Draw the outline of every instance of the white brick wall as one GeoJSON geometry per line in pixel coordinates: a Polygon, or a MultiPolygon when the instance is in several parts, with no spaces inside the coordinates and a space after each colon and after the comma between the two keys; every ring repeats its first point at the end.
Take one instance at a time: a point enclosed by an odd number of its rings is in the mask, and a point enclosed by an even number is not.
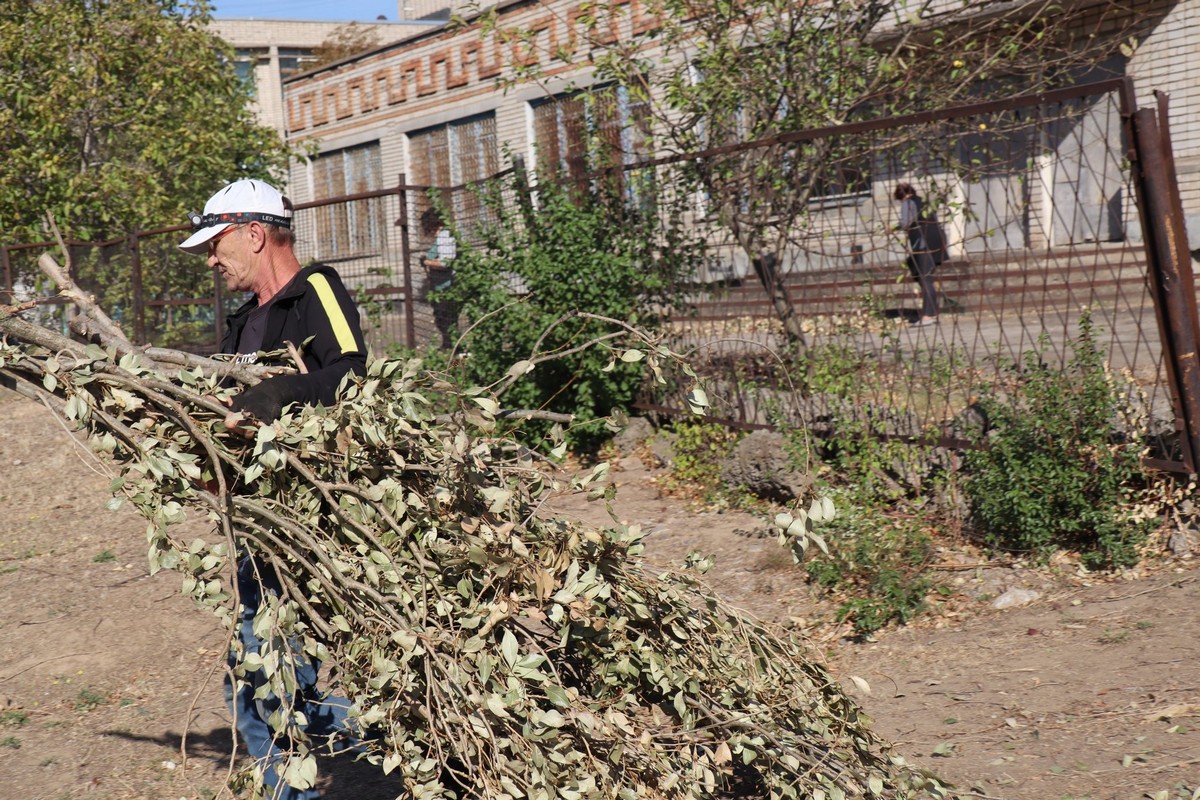
{"type": "MultiPolygon", "coordinates": [[[[255,70],[255,82],[257,93],[256,111],[261,122],[277,129],[284,136],[283,91],[280,77],[279,54],[281,50],[312,50],[324,42],[344,22],[255,19],[213,19],[210,24],[210,30],[238,50],[266,50],[255,70]]],[[[416,35],[432,26],[428,23],[398,22],[358,22],[358,27],[374,32],[380,45],[390,44],[416,35]]]]}
{"type": "Polygon", "coordinates": [[[1138,14],[1153,22],[1139,40],[1128,70],[1133,79],[1140,107],[1152,107],[1155,103],[1154,90],[1168,94],[1171,137],[1190,244],[1193,249],[1200,247],[1200,0],[1147,0],[1138,14]]]}
{"type": "MultiPolygon", "coordinates": [[[[584,7],[582,0],[549,0],[545,2],[509,2],[501,8],[499,28],[538,29],[539,60],[546,78],[540,85],[525,84],[503,91],[496,80],[509,76],[515,45],[502,42],[494,32],[483,42],[478,28],[470,26],[460,31],[426,31],[364,57],[293,79],[285,85],[285,123],[291,143],[327,151],[367,141],[380,141],[386,177],[412,171],[407,159],[406,133],[480,113],[495,112],[499,140],[532,162],[529,119],[529,101],[561,90],[571,81],[588,82],[586,69],[565,64],[552,56],[555,48],[571,42],[573,19],[584,7]]],[[[1200,244],[1200,15],[1200,0],[1141,0],[1135,18],[1144,25],[1126,71],[1133,79],[1141,106],[1153,105],[1153,89],[1170,94],[1172,133],[1185,210],[1193,240],[1200,244]]],[[[624,37],[647,20],[641,1],[633,1],[622,19],[624,37]]],[[[290,189],[295,200],[308,200],[304,163],[295,164],[290,189]]],[[[1081,0],[1083,5],[1100,9],[1104,4],[1081,0]]]]}

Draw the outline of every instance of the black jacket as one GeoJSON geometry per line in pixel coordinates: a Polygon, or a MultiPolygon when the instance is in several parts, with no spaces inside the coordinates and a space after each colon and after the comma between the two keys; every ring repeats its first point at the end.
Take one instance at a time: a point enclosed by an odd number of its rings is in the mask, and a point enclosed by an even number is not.
{"type": "MultiPolygon", "coordinates": [[[[365,374],[367,349],[361,329],[358,310],[336,271],[327,265],[313,264],[301,270],[275,297],[268,313],[261,351],[284,349],[288,341],[301,351],[307,374],[284,375],[268,379],[237,396],[234,401],[235,410],[248,410],[263,421],[273,420],[288,403],[332,405],[336,401],[337,387],[346,373],[365,374]]],[[[259,303],[255,295],[227,318],[227,330],[222,342],[222,353],[237,353],[239,338],[249,315],[259,303]]]]}
{"type": "Polygon", "coordinates": [[[946,258],[945,236],[940,223],[934,218],[925,214],[923,201],[919,197],[913,196],[904,200],[902,204],[900,227],[907,231],[910,249],[913,255],[930,254],[935,265],[940,265],[946,258]]]}

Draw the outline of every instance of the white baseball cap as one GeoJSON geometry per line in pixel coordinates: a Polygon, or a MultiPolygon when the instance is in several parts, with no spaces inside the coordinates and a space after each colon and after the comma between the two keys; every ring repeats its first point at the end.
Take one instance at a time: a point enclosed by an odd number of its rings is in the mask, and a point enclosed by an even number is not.
{"type": "Polygon", "coordinates": [[[254,179],[241,179],[226,186],[214,194],[205,204],[203,213],[192,212],[189,216],[193,229],[192,235],[178,246],[183,250],[193,254],[202,255],[206,253],[209,240],[230,226],[255,221],[291,228],[292,215],[279,191],[267,183],[254,179]]]}

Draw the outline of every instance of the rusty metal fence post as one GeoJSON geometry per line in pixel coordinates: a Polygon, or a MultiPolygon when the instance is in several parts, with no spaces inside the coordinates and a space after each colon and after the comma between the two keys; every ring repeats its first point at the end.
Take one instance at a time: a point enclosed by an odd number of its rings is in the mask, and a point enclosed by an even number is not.
{"type": "Polygon", "coordinates": [[[410,226],[408,205],[406,173],[400,173],[397,192],[399,205],[398,218],[395,224],[400,230],[400,247],[403,272],[405,320],[405,344],[410,349],[415,349],[416,343],[412,269],[410,255],[410,226]]]}
{"type": "Polygon", "coordinates": [[[1148,266],[1147,274],[1156,308],[1164,357],[1179,429],[1181,458],[1187,471],[1195,474],[1200,451],[1200,360],[1197,352],[1200,324],[1197,320],[1196,298],[1192,292],[1191,267],[1178,192],[1165,117],[1161,122],[1158,113],[1164,108],[1160,99],[1159,109],[1140,109],[1133,113],[1132,126],[1136,151],[1135,184],[1146,230],[1144,237],[1148,266]]]}
{"type": "Polygon", "coordinates": [[[145,315],[145,303],[140,244],[140,231],[136,228],[128,234],[127,240],[131,259],[132,311],[135,342],[140,345],[147,343],[147,339],[145,315]]]}
{"type": "Polygon", "coordinates": [[[0,246],[0,265],[3,269],[3,274],[4,280],[3,289],[0,293],[0,299],[7,303],[13,302],[13,279],[8,245],[0,246]]]}

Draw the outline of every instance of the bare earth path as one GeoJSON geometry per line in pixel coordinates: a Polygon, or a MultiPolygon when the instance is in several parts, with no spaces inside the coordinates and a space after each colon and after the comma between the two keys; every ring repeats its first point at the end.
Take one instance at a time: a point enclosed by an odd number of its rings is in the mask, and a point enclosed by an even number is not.
{"type": "MultiPolygon", "coordinates": [[[[108,479],[44,408],[0,390],[0,797],[33,800],[72,798],[169,800],[213,797],[229,768],[229,720],[219,684],[224,634],[212,620],[180,596],[175,574],[146,575],[143,521],[128,509],[106,510],[108,479]],[[186,730],[188,759],[179,751],[186,730]]],[[[947,778],[973,796],[1011,800],[1133,800],[1168,790],[1171,800],[1190,796],[1200,783],[1200,576],[1193,557],[1135,579],[1038,585],[1042,598],[1023,608],[996,611],[966,596],[949,611],[861,645],[834,639],[820,642],[830,668],[858,696],[882,735],[898,743],[899,752],[947,778]],[[869,695],[855,688],[848,676],[862,676],[872,687],[869,695]]],[[[771,540],[745,536],[762,523],[746,514],[699,513],[658,494],[652,473],[628,457],[616,469],[618,516],[647,528],[649,557],[669,563],[693,548],[718,555],[710,580],[722,595],[759,615],[772,619],[811,618],[826,611],[811,599],[800,572],[771,540]]],[[[339,759],[322,767],[327,799],[382,800],[396,796],[400,788],[362,765],[339,759]]],[[[566,497],[557,506],[561,512],[604,524],[603,508],[566,497]]],[[[196,536],[207,535],[208,524],[194,519],[196,536]]]]}

